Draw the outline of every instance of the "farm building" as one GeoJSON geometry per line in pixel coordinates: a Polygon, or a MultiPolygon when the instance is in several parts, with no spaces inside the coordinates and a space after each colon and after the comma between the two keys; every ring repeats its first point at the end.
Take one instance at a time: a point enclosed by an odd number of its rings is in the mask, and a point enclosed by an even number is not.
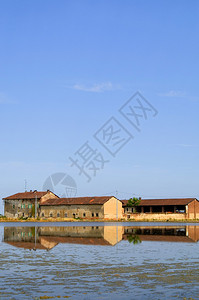
{"type": "Polygon", "coordinates": [[[35,217],[35,203],[37,203],[36,212],[37,216],[39,216],[39,205],[46,200],[50,198],[59,198],[55,194],[50,191],[43,191],[41,192],[36,190],[34,191],[30,190],[29,192],[24,192],[15,194],[8,197],[3,198],[4,204],[4,215],[9,218],[31,217],[35,217]]]}
{"type": "Polygon", "coordinates": [[[141,200],[138,206],[134,207],[129,206],[128,200],[122,200],[124,212],[124,217],[128,219],[143,220],[143,219],[154,220],[152,219],[161,220],[166,220],[173,219],[177,220],[190,219],[199,219],[199,201],[195,198],[176,198],[174,199],[149,199],[141,200]]]}
{"type": "Polygon", "coordinates": [[[123,213],[122,202],[116,198],[112,196],[105,196],[101,197],[89,197],[67,198],[49,199],[45,201],[40,204],[40,217],[45,218],[77,218],[90,219],[94,218],[105,219],[120,219],[123,217],[123,213]]]}

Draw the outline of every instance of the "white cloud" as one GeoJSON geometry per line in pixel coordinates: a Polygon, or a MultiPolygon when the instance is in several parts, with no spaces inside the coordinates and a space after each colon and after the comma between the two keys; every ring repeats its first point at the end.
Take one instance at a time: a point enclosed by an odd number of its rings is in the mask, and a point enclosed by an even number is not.
{"type": "Polygon", "coordinates": [[[87,92],[94,92],[99,93],[101,92],[114,90],[119,89],[119,86],[116,86],[114,85],[110,82],[103,82],[105,83],[100,83],[91,85],[89,86],[90,85],[80,84],[76,84],[72,86],[73,89],[87,92]]]}
{"type": "Polygon", "coordinates": [[[171,90],[165,93],[159,93],[158,96],[165,97],[172,97],[170,98],[175,97],[185,97],[185,93],[183,91],[179,91],[171,90]]]}

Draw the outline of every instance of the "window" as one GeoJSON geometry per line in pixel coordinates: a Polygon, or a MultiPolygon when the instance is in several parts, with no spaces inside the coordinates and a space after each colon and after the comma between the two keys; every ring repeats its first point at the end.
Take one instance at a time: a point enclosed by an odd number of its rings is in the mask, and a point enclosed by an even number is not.
{"type": "Polygon", "coordinates": [[[99,215],[100,214],[96,213],[96,217],[99,217],[99,215]]]}
{"type": "Polygon", "coordinates": [[[42,217],[44,217],[44,213],[42,213],[42,217]]]}
{"type": "Polygon", "coordinates": [[[29,204],[28,207],[30,210],[32,208],[32,204],[29,204]]]}
{"type": "Polygon", "coordinates": [[[57,213],[57,217],[60,217],[60,213],[57,213]]]}
{"type": "Polygon", "coordinates": [[[67,217],[67,213],[65,211],[65,217],[67,217]]]}
{"type": "Polygon", "coordinates": [[[94,213],[92,213],[92,217],[94,217],[94,213]]]}
{"type": "Polygon", "coordinates": [[[127,213],[128,212],[128,208],[126,208],[127,213]]]}
{"type": "Polygon", "coordinates": [[[15,207],[15,205],[13,205],[13,210],[15,207]]]}
{"type": "Polygon", "coordinates": [[[83,213],[83,217],[86,217],[86,213],[83,213]]]}
{"type": "Polygon", "coordinates": [[[53,217],[53,215],[54,214],[50,213],[50,217],[53,217]]]}
{"type": "Polygon", "coordinates": [[[25,208],[25,204],[21,204],[21,208],[25,208]]]}

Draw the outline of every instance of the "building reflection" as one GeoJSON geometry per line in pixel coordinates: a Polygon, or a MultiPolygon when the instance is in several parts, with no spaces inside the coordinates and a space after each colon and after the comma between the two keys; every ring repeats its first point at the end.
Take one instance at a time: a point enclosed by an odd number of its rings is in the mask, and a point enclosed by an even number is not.
{"type": "Polygon", "coordinates": [[[50,250],[61,243],[88,245],[107,246],[113,246],[123,240],[134,244],[138,244],[144,241],[186,242],[188,243],[193,242],[198,242],[199,238],[199,226],[184,225],[186,226],[157,226],[153,227],[123,226],[74,226],[64,227],[52,226],[30,227],[4,227],[4,236],[3,241],[8,244],[20,248],[34,250],[41,249],[46,250],[50,250]]]}
{"type": "Polygon", "coordinates": [[[16,247],[34,250],[39,249],[44,249],[49,250],[53,248],[60,243],[78,244],[87,245],[109,246],[113,246],[122,240],[124,230],[122,226],[85,226],[87,227],[79,226],[62,227],[50,226],[44,227],[4,227],[4,242],[16,247]]]}

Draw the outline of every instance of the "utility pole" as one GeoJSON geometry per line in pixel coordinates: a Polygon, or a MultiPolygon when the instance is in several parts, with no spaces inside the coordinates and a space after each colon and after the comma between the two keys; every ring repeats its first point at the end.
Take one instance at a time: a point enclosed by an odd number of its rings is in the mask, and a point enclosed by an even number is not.
{"type": "Polygon", "coordinates": [[[27,191],[27,180],[25,178],[24,183],[24,187],[26,193],[27,191]]]}
{"type": "Polygon", "coordinates": [[[35,194],[35,220],[37,217],[37,194],[35,194]]]}
{"type": "MultiPolygon", "coordinates": [[[[118,221],[118,200],[117,198],[116,207],[116,218],[118,221]]],[[[118,195],[118,191],[116,189],[116,198],[118,195]]]]}

